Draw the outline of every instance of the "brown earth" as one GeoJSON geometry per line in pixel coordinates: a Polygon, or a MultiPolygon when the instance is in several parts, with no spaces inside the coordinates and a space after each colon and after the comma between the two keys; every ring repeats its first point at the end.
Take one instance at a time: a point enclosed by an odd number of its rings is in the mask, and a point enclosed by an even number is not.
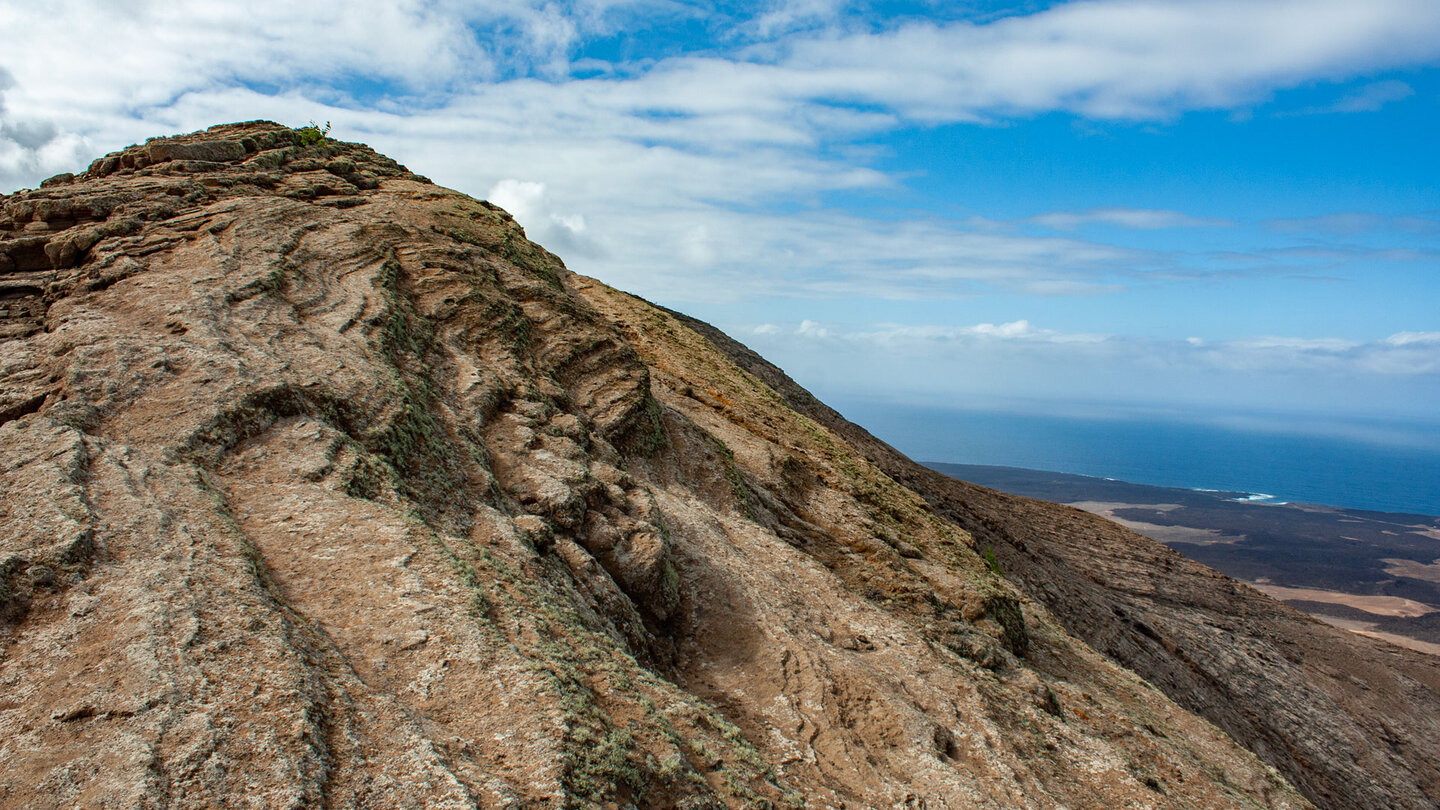
{"type": "Polygon", "coordinates": [[[1223,544],[1234,544],[1244,536],[1229,535],[1214,529],[1206,529],[1183,526],[1164,526],[1159,524],[1127,519],[1116,514],[1120,510],[1141,508],[1164,512],[1179,507],[1174,504],[1133,504],[1117,502],[1079,501],[1066,504],[1098,515],[1163,543],[1186,543],[1198,545],[1223,544]]]}
{"type": "Polygon", "coordinates": [[[1074,555],[1062,539],[1073,510],[1003,497],[934,476],[925,498],[891,479],[909,463],[783,384],[702,327],[568,271],[499,209],[434,185],[359,144],[302,143],[296,131],[259,121],[136,146],[0,204],[0,807],[689,807],[1309,807],[1281,776],[1220,730],[1072,635],[1068,626],[1177,697],[1175,684],[1125,658],[1126,629],[1150,620],[1177,643],[1235,660],[1235,683],[1196,694],[1227,702],[1209,716],[1265,756],[1277,757],[1225,721],[1298,696],[1297,719],[1315,721],[1318,664],[1271,656],[1281,642],[1256,633],[1281,627],[1319,660],[1364,653],[1367,665],[1334,670],[1374,691],[1372,724],[1356,725],[1355,703],[1331,705],[1334,721],[1265,738],[1307,757],[1350,745],[1355,768],[1375,768],[1374,806],[1423,807],[1434,769],[1406,758],[1434,741],[1435,680],[1378,645],[1344,647],[1288,609],[1093,517],[1084,529],[1121,538],[1103,553],[1074,555]],[[1079,557],[1097,557],[1135,582],[1164,575],[1182,599],[1164,616],[1109,582],[1072,583],[1079,557]],[[1224,626],[1171,627],[1236,605],[1248,612],[1224,626]],[[1101,638],[1079,623],[1072,598],[1096,598],[1101,638]],[[993,573],[976,550],[992,543],[1016,585],[993,573]],[[1056,568],[1023,565],[1027,538],[1056,568]],[[1395,737],[1383,750],[1370,734],[1383,723],[1395,737]],[[1111,606],[1136,610],[1117,632],[1111,606]],[[1390,723],[1401,708],[1430,714],[1390,723]]]}
{"type": "Polygon", "coordinates": [[[1079,509],[1005,494],[950,478],[910,460],[820,402],[762,358],[708,325],[685,319],[736,362],[782,395],[792,407],[833,431],[894,480],[925,498],[935,512],[971,533],[977,548],[992,550],[1005,575],[1079,638],[1149,681],[1181,705],[1209,719],[1275,767],[1320,808],[1440,808],[1440,685],[1440,662],[1433,656],[1327,625],[1126,528],[1079,509]]]}
{"type": "Polygon", "coordinates": [[[1253,588],[1275,599],[1288,602],[1299,601],[1328,603],[1347,606],[1379,616],[1415,617],[1437,612],[1436,608],[1416,601],[1397,597],[1350,594],[1336,591],[1278,586],[1266,583],[1247,583],[1253,588]]]}
{"type": "Polygon", "coordinates": [[[1427,564],[1421,563],[1411,560],[1387,558],[1382,561],[1389,564],[1385,570],[1393,575],[1425,580],[1432,582],[1440,583],[1440,560],[1427,564]]]}
{"type": "MultiPolygon", "coordinates": [[[[1397,646],[1434,656],[1440,656],[1440,645],[1380,630],[1376,622],[1331,616],[1315,611],[1306,612],[1323,622],[1354,633],[1384,641],[1397,646]]],[[[1307,602],[1295,600],[1286,603],[1304,611],[1307,602]]]]}

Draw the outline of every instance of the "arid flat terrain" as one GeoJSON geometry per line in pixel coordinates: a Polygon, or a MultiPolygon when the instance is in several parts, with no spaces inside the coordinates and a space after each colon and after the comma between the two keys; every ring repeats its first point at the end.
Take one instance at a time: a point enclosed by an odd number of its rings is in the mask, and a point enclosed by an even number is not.
{"type": "Polygon", "coordinates": [[[1201,491],[1143,485],[1086,476],[994,466],[929,463],[932,468],[954,477],[1015,494],[1064,503],[1102,516],[1159,541],[1186,555],[1332,624],[1426,652],[1440,652],[1440,517],[1380,512],[1307,504],[1266,504],[1241,501],[1248,493],[1201,491]]]}

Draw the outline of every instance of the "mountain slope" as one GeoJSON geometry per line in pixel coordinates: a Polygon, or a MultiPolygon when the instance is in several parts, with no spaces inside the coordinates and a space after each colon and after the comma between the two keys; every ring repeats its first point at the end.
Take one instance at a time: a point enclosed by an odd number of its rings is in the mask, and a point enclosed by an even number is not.
{"type": "Polygon", "coordinates": [[[256,121],[136,146],[0,203],[0,758],[0,807],[277,807],[1309,807],[1282,778],[1223,733],[1069,634],[1054,616],[985,566],[970,530],[888,476],[842,428],[807,415],[678,317],[568,271],[495,207],[438,187],[360,145],[304,141],[286,127],[256,121]]]}
{"type": "Polygon", "coordinates": [[[911,461],[819,401],[758,355],[706,324],[685,317],[685,322],[783,397],[793,407],[836,433],[892,478],[925,498],[938,514],[971,532],[978,547],[992,549],[1006,574],[1078,636],[1166,692],[1175,701],[1217,724],[1282,772],[1318,806],[1330,808],[1440,808],[1440,766],[1433,754],[1440,742],[1440,668],[1433,657],[1325,625],[1130,530],[1079,509],[1006,494],[956,480],[911,461]]]}

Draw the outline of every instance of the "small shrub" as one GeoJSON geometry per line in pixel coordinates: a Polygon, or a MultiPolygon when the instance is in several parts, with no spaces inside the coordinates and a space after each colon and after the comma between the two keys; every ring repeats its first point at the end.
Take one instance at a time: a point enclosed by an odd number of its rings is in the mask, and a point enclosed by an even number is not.
{"type": "Polygon", "coordinates": [[[331,128],[331,122],[326,121],[323,127],[317,124],[312,120],[307,126],[297,129],[300,143],[303,146],[309,146],[321,143],[326,139],[331,128]]]}
{"type": "Polygon", "coordinates": [[[983,553],[984,559],[991,572],[999,576],[1003,576],[1003,571],[999,562],[993,550],[993,547],[987,545],[983,553]]]}

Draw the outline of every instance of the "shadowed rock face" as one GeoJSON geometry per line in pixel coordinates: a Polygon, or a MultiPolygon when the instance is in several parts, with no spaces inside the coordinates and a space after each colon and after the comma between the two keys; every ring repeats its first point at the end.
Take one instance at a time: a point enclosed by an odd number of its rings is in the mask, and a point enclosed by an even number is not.
{"type": "MultiPolygon", "coordinates": [[[[1282,778],[1219,730],[1069,634],[1041,590],[1035,600],[991,572],[975,550],[982,534],[1028,589],[1035,575],[997,525],[1029,526],[1025,504],[962,488],[932,504],[891,477],[909,470],[763,372],[702,327],[568,271],[499,209],[434,185],[362,146],[327,141],[304,146],[293,130],[257,121],[139,145],[0,201],[0,756],[0,808],[257,806],[262,807],[1310,807],[1282,778]]],[[[1183,581],[1200,596],[1233,586],[1199,571],[1183,581]]],[[[1249,625],[1232,631],[1247,661],[1249,625]]],[[[1133,567],[1158,552],[1136,546],[1133,567]]]]}
{"type": "Polygon", "coordinates": [[[762,358],[704,323],[677,316],[710,340],[732,360],[781,394],[792,407],[833,431],[893,479],[923,496],[939,515],[970,531],[978,548],[992,548],[1005,574],[1070,630],[1109,657],[1147,679],[1180,704],[1215,723],[1275,767],[1317,805],[1326,808],[1440,808],[1440,663],[1439,659],[1325,625],[1136,533],[1079,509],[1008,495],[952,479],[911,461],[827,407],[762,358]]]}

